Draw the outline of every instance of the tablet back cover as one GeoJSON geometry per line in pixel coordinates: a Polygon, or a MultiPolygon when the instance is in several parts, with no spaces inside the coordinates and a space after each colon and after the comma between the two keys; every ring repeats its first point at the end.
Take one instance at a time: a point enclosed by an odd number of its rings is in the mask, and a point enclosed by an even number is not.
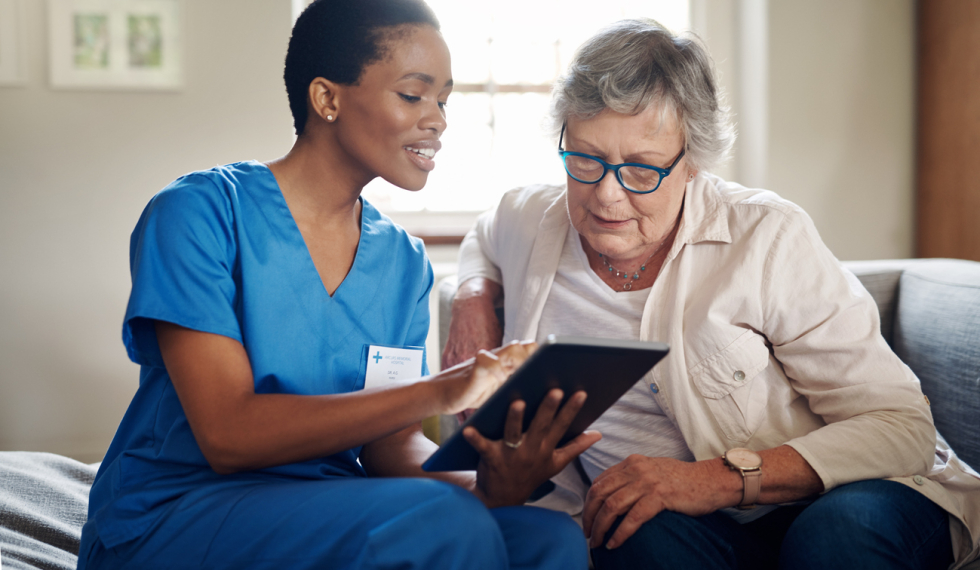
{"type": "Polygon", "coordinates": [[[422,465],[424,471],[475,470],[479,461],[479,453],[462,437],[462,428],[473,425],[484,437],[497,441],[503,437],[507,409],[514,400],[523,399],[526,403],[522,432],[526,431],[546,394],[553,388],[561,388],[564,393],[563,405],[578,389],[588,392],[588,399],[558,445],[563,445],[581,433],[661,360],[669,350],[666,344],[652,342],[552,336],[512,375],[468,421],[422,465]]]}

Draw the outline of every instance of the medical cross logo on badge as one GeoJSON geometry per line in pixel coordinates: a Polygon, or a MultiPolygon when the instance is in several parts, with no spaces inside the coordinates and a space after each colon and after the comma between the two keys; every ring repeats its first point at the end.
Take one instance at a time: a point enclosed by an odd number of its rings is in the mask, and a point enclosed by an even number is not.
{"type": "Polygon", "coordinates": [[[394,381],[415,379],[422,376],[423,360],[424,352],[422,347],[398,347],[369,345],[367,353],[369,357],[367,363],[364,385],[365,389],[382,386],[394,381]]]}

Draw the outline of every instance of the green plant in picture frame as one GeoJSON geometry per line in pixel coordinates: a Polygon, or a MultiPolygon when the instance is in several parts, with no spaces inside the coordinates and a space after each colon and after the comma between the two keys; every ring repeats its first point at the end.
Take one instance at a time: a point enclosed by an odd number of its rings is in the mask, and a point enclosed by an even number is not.
{"type": "Polygon", "coordinates": [[[161,68],[163,59],[163,36],[160,15],[146,15],[128,14],[128,62],[130,67],[137,68],[161,68]]]}
{"type": "Polygon", "coordinates": [[[107,69],[109,65],[110,35],[109,30],[109,16],[105,13],[75,13],[73,17],[73,36],[74,56],[73,60],[75,69],[107,69]]]}

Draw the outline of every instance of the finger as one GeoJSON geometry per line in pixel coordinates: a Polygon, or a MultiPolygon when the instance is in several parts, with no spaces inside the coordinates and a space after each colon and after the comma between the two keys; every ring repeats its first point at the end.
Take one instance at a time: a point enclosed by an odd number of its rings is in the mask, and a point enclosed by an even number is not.
{"type": "Polygon", "coordinates": [[[537,343],[532,340],[526,340],[524,341],[520,341],[517,348],[515,348],[515,352],[519,350],[522,357],[522,362],[528,358],[536,351],[538,347],[537,343]]]}
{"type": "Polygon", "coordinates": [[[555,419],[549,426],[549,432],[546,438],[546,444],[550,447],[555,447],[564,435],[584,404],[586,399],[586,394],[583,390],[574,394],[562,407],[555,419]]]}
{"type": "Polygon", "coordinates": [[[523,400],[516,400],[509,406],[504,433],[504,442],[517,443],[521,441],[523,430],[523,422],[524,412],[526,405],[523,400]]]}
{"type": "Polygon", "coordinates": [[[609,477],[611,477],[625,470],[629,465],[624,461],[620,462],[608,468],[597,476],[593,481],[593,485],[602,484],[603,480],[609,477]]]}
{"type": "Polygon", "coordinates": [[[621,489],[606,499],[596,515],[592,525],[592,531],[591,535],[590,546],[594,548],[600,546],[604,539],[606,534],[619,516],[629,511],[637,501],[638,497],[632,496],[628,489],[621,489]]]}
{"type": "Polygon", "coordinates": [[[561,469],[564,469],[572,460],[601,439],[602,437],[601,433],[593,430],[584,432],[562,447],[556,450],[554,457],[556,462],[561,469]]]}
{"type": "Polygon", "coordinates": [[[502,368],[508,375],[518,368],[528,357],[528,353],[525,347],[517,341],[513,341],[495,350],[494,353],[500,360],[502,368]]]}
{"type": "Polygon", "coordinates": [[[484,437],[473,427],[469,426],[463,430],[463,436],[478,453],[482,456],[490,455],[494,447],[492,441],[484,437]]]}
{"type": "Polygon", "coordinates": [[[520,342],[521,345],[525,350],[528,356],[534,353],[538,348],[538,344],[533,340],[525,340],[520,342]]]}
{"type": "Polygon", "coordinates": [[[502,365],[498,356],[490,351],[484,350],[480,350],[475,359],[475,365],[474,374],[479,374],[481,370],[489,375],[493,380],[492,387],[488,389],[491,393],[505,381],[508,375],[502,365]]]}
{"type": "Polygon", "coordinates": [[[495,352],[482,349],[477,352],[475,359],[478,366],[489,367],[495,364],[499,365],[499,359],[495,352]]]}
{"type": "Polygon", "coordinates": [[[559,389],[555,388],[548,392],[538,409],[528,429],[528,435],[533,437],[537,440],[547,435],[548,429],[554,420],[554,418],[563,397],[563,392],[559,389]]]}
{"type": "Polygon", "coordinates": [[[592,535],[591,529],[600,510],[608,498],[631,481],[631,478],[619,476],[606,477],[601,483],[598,477],[594,480],[592,486],[588,490],[583,511],[583,527],[586,531],[588,536],[592,535]]]}
{"type": "Polygon", "coordinates": [[[653,518],[663,510],[663,505],[651,500],[641,500],[634,504],[607,542],[605,547],[612,549],[622,545],[630,537],[645,523],[653,518]]]}

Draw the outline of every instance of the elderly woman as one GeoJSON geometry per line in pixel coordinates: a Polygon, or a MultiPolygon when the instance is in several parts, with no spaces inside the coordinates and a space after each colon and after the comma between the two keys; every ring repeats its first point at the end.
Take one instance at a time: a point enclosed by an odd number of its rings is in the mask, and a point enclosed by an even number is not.
{"type": "Polygon", "coordinates": [[[538,503],[581,515],[597,568],[946,568],[976,557],[980,519],[980,477],[957,458],[937,435],[918,380],[882,339],[874,300],[823,244],[810,218],[798,207],[767,191],[744,188],[707,173],[727,154],[735,134],[721,102],[708,55],[696,41],[675,37],[651,20],[627,20],[603,30],[585,44],[554,91],[553,118],[568,182],[564,187],[537,186],[509,191],[496,209],[482,216],[461,247],[460,288],[454,302],[447,365],[509,339],[541,339],[550,333],[666,341],[672,353],[594,424],[605,437],[582,455],[579,473],[568,469],[554,479],[558,488],[538,503]],[[504,330],[498,326],[493,305],[504,300],[504,330]]]}

